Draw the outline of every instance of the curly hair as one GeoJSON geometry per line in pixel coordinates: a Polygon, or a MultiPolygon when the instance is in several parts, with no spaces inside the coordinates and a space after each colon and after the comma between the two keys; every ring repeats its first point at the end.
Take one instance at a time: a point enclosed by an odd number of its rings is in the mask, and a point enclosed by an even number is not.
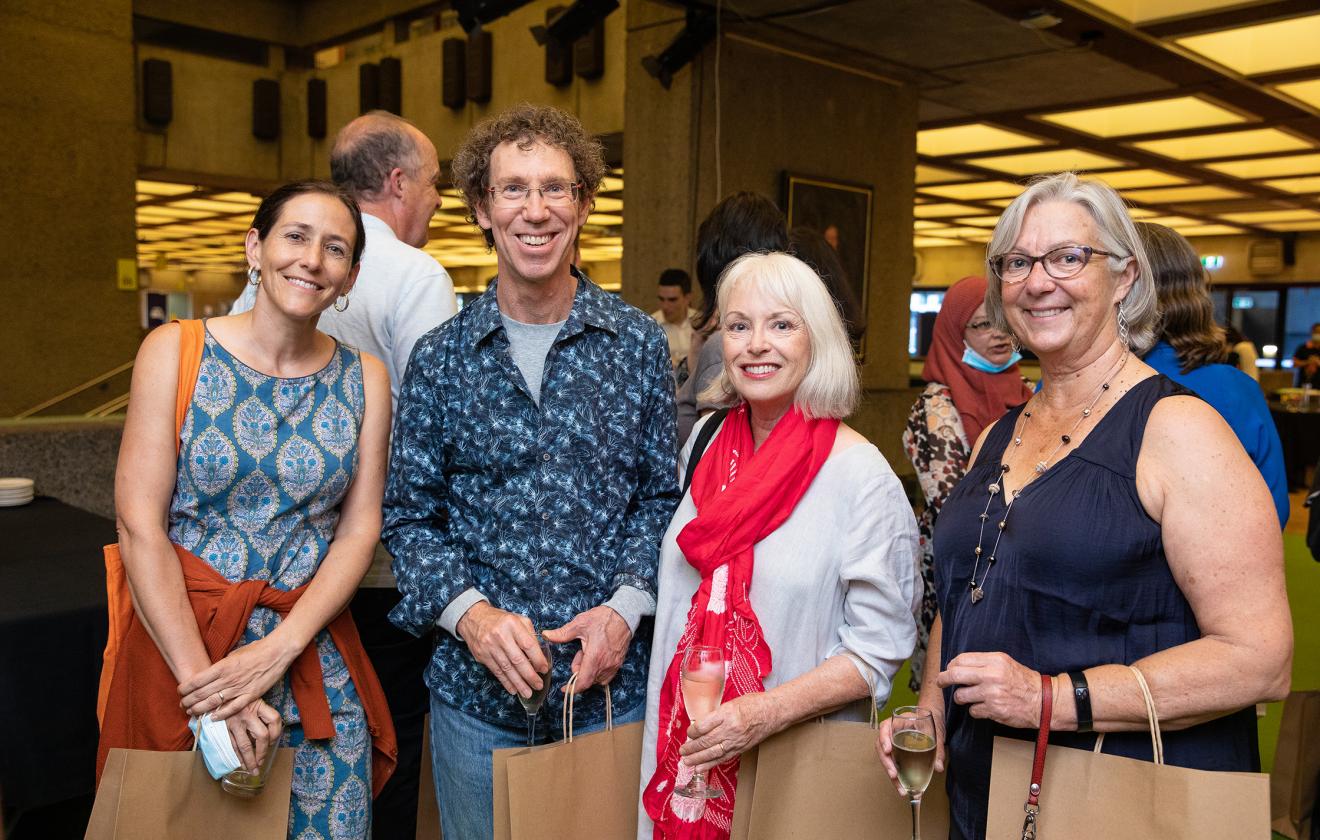
{"type": "Polygon", "coordinates": [[[1157,291],[1160,318],[1157,327],[1157,336],[1173,345],[1184,374],[1208,364],[1223,362],[1226,350],[1224,330],[1214,321],[1213,302],[1209,295],[1205,271],[1194,248],[1182,235],[1167,227],[1155,223],[1137,222],[1136,227],[1150,261],[1157,291]]]}
{"type": "MultiPolygon", "coordinates": [[[[451,182],[462,194],[469,211],[467,221],[478,225],[475,210],[486,203],[491,154],[503,142],[515,142],[520,149],[526,150],[538,142],[565,151],[572,160],[577,180],[582,186],[582,196],[591,203],[606,173],[602,144],[587,131],[576,117],[564,111],[548,106],[539,106],[524,102],[478,124],[468,135],[461,147],[455,152],[451,164],[451,182]]],[[[488,246],[494,243],[491,231],[482,229],[488,246]]]]}

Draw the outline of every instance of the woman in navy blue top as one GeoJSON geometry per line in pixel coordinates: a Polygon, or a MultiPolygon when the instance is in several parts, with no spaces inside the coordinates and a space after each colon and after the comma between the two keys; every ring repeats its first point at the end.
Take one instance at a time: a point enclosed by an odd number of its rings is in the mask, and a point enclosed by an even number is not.
{"type": "Polygon", "coordinates": [[[1156,371],[1193,391],[1223,416],[1267,482],[1282,528],[1289,518],[1288,482],[1280,437],[1258,382],[1230,365],[1221,363],[1225,356],[1224,330],[1214,322],[1213,303],[1208,293],[1205,271],[1193,246],[1182,235],[1166,226],[1141,221],[1135,224],[1151,263],[1160,314],[1158,341],[1143,358],[1156,371]]]}
{"type": "MultiPolygon", "coordinates": [[[[1041,723],[1042,673],[1053,676],[1052,743],[1090,749],[1098,731],[1107,733],[1104,752],[1151,760],[1144,701],[1127,665],[1137,664],[1149,683],[1163,730],[1167,763],[1208,770],[1258,770],[1253,704],[1284,697],[1289,689],[1292,635],[1284,585],[1280,533],[1268,489],[1231,430],[1213,409],[1142,362],[1139,356],[1155,342],[1156,302],[1148,259],[1121,199],[1108,186],[1065,173],[1037,180],[1004,211],[989,247],[988,317],[1041,358],[1042,388],[1025,406],[1012,410],[980,436],[969,472],[945,503],[934,534],[938,611],[919,702],[945,724],[936,767],[947,765],[952,838],[984,838],[994,736],[1034,739],[1041,723]]],[[[897,785],[887,724],[877,742],[883,762],[897,785]]]]}

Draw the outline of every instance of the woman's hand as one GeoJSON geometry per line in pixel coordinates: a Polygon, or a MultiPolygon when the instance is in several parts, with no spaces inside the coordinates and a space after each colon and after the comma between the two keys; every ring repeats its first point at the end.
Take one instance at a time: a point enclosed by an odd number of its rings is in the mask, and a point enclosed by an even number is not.
{"type": "Polygon", "coordinates": [[[683,762],[698,772],[706,771],[745,752],[782,728],[779,724],[773,703],[764,692],[756,692],[742,695],[724,703],[702,721],[691,724],[688,731],[689,740],[680,749],[683,762]]]}
{"type": "Polygon", "coordinates": [[[968,652],[955,657],[936,678],[936,685],[941,688],[955,687],[953,701],[967,707],[968,714],[974,718],[991,720],[1010,727],[1022,729],[1036,729],[1040,726],[1041,696],[1042,687],[1040,674],[1020,664],[1004,653],[968,652]]]}
{"type": "Polygon", "coordinates": [[[300,651],[291,651],[283,648],[278,630],[269,636],[238,648],[222,659],[192,676],[177,687],[182,697],[181,705],[190,716],[199,716],[209,712],[214,720],[225,720],[260,700],[271,687],[282,678],[300,651]]]}
{"type": "Polygon", "coordinates": [[[244,707],[225,721],[232,741],[244,768],[253,772],[260,768],[268,751],[277,747],[282,733],[282,721],[279,712],[259,698],[244,707]]]}
{"type": "MultiPolygon", "coordinates": [[[[880,723],[876,747],[883,766],[897,792],[903,796],[907,795],[899,779],[897,766],[893,758],[892,727],[892,718],[887,718],[880,723]]],[[[937,710],[930,710],[935,726],[935,751],[934,772],[938,773],[944,771],[945,761],[945,727],[942,713],[937,710]]]]}

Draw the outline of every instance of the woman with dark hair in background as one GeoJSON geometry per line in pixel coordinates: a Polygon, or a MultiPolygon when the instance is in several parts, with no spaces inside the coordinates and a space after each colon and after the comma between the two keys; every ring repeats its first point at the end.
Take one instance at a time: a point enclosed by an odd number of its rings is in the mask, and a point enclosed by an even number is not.
{"type": "Polygon", "coordinates": [[[957,282],[947,291],[936,319],[922,375],[928,385],[911,408],[902,440],[921,485],[926,504],[918,519],[921,552],[920,564],[923,580],[923,602],[918,624],[918,644],[911,661],[910,688],[920,691],[928,636],[937,611],[933,563],[933,536],[936,519],[947,497],[966,471],[972,449],[982,430],[1009,409],[1030,399],[1032,392],[1016,366],[1021,356],[1014,348],[1008,335],[990,324],[985,307],[986,278],[971,275],[957,282]]]}
{"type": "Polygon", "coordinates": [[[1209,295],[1205,271],[1193,246],[1180,233],[1156,223],[1136,222],[1136,228],[1149,257],[1155,281],[1160,317],[1157,329],[1158,341],[1143,360],[1158,372],[1196,392],[1224,417],[1261,473],[1268,486],[1282,527],[1289,518],[1288,486],[1281,441],[1260,385],[1229,365],[1220,363],[1224,356],[1224,331],[1214,322],[1212,301],[1209,295]]]}
{"type": "Polygon", "coordinates": [[[1235,326],[1229,324],[1225,329],[1225,335],[1228,352],[1225,363],[1237,368],[1257,382],[1259,381],[1259,370],[1257,365],[1258,353],[1253,342],[1249,339],[1235,326]]]}
{"type": "Polygon", "coordinates": [[[824,283],[839,312],[851,343],[856,351],[866,330],[866,314],[853,289],[837,252],[822,233],[810,227],[796,226],[789,233],[791,252],[814,270],[824,283]]]}
{"type": "Polygon", "coordinates": [[[689,376],[676,393],[678,444],[682,448],[700,415],[715,410],[717,405],[701,401],[699,396],[718,375],[723,365],[721,343],[705,341],[718,327],[716,289],[721,273],[737,257],[749,252],[785,251],[789,247],[785,217],[772,201],[759,193],[744,191],[725,197],[700,224],[697,236],[697,279],[702,291],[702,309],[692,321],[695,331],[687,360],[689,376]]]}

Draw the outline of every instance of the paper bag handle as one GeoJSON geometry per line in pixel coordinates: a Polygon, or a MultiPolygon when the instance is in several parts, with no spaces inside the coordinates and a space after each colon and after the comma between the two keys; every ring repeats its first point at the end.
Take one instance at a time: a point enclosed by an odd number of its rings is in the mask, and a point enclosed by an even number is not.
{"type": "MultiPolygon", "coordinates": [[[[573,672],[566,684],[567,699],[561,710],[561,729],[567,742],[572,743],[574,735],[573,729],[574,717],[573,719],[575,698],[577,694],[576,685],[578,674],[573,672]]],[[[609,686],[605,684],[606,712],[605,730],[613,730],[612,705],[612,699],[609,686]]]]}
{"type": "MultiPolygon", "coordinates": [[[[1163,765],[1164,761],[1162,735],[1153,698],[1143,674],[1134,664],[1128,667],[1135,676],[1142,694],[1146,709],[1149,730],[1151,737],[1154,764],[1163,765]]],[[[1104,733],[1100,733],[1096,740],[1094,752],[1098,754],[1102,752],[1104,733]]]]}

